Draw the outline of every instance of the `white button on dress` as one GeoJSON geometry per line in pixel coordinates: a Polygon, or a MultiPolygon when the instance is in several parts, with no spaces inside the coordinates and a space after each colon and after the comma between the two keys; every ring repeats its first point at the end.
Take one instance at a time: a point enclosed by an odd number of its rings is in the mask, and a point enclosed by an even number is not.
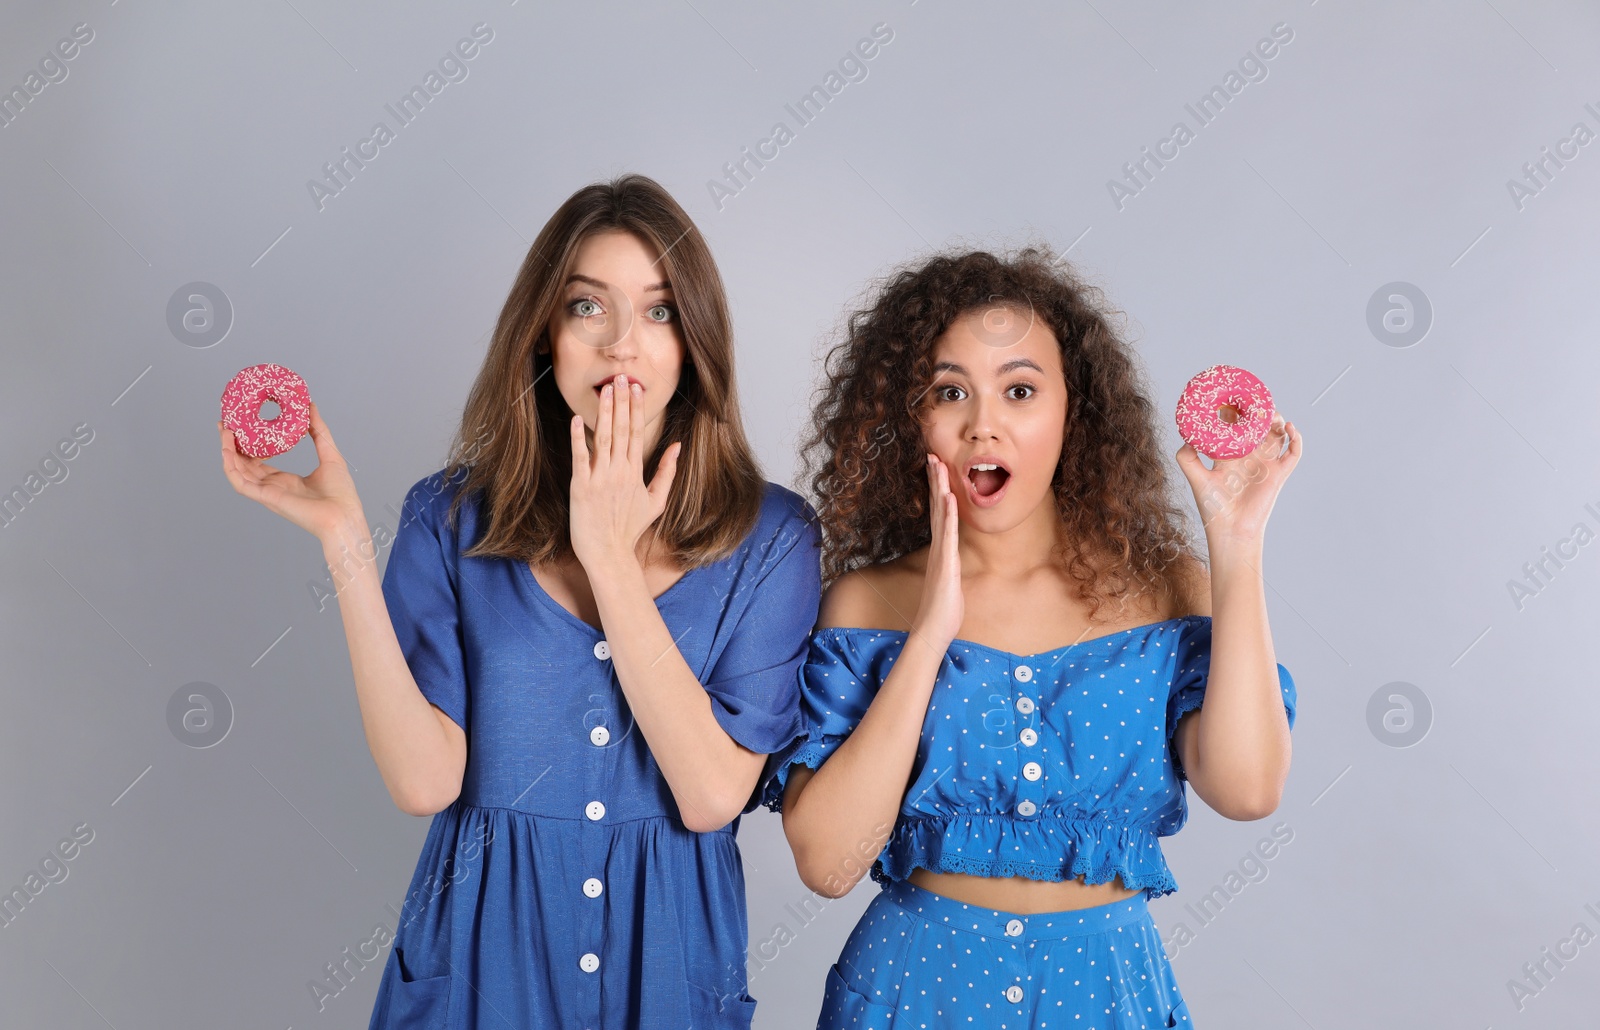
{"type": "Polygon", "coordinates": [[[1031,728],[1024,728],[1019,735],[1020,742],[1026,746],[1032,746],[1037,743],[1038,737],[1036,732],[1031,728]]]}
{"type": "Polygon", "coordinates": [[[1024,665],[1019,665],[1014,674],[1017,681],[1024,683],[1031,682],[1033,671],[1030,666],[1024,665]]]}
{"type": "Polygon", "coordinates": [[[605,815],[605,807],[602,802],[596,800],[588,803],[585,809],[586,816],[591,820],[598,821],[605,815]]]}
{"type": "Polygon", "coordinates": [[[590,877],[585,880],[583,884],[583,891],[587,897],[594,898],[600,896],[603,891],[603,884],[598,878],[590,877]]]}
{"type": "Polygon", "coordinates": [[[1017,1003],[1022,1000],[1024,993],[1020,986],[1012,985],[1006,989],[1005,995],[1008,1001],[1012,1003],[1017,1003]]]}
{"type": "Polygon", "coordinates": [[[1036,810],[1035,804],[1030,800],[1024,800],[1017,805],[1016,810],[1021,816],[1030,816],[1034,814],[1036,810]]]}
{"type": "Polygon", "coordinates": [[[1031,698],[1025,696],[1017,698],[1016,705],[1017,710],[1023,714],[1031,714],[1034,710],[1034,703],[1031,698]]]}
{"type": "Polygon", "coordinates": [[[1017,936],[1022,934],[1024,927],[1022,922],[1017,919],[1012,919],[1007,923],[1005,932],[1009,936],[1017,936]]]}
{"type": "Polygon", "coordinates": [[[1041,778],[1042,772],[1042,768],[1039,763],[1033,762],[1027,762],[1023,768],[1023,776],[1030,781],[1035,781],[1041,778]]]}
{"type": "Polygon", "coordinates": [[[598,746],[604,746],[609,740],[609,730],[603,726],[595,726],[590,733],[590,739],[593,745],[598,746]]]}
{"type": "Polygon", "coordinates": [[[602,639],[594,645],[593,652],[596,658],[603,661],[610,658],[610,653],[608,641],[602,639]]]}
{"type": "Polygon", "coordinates": [[[592,973],[598,969],[599,963],[598,956],[591,952],[584,954],[580,959],[580,967],[586,972],[592,973]]]}

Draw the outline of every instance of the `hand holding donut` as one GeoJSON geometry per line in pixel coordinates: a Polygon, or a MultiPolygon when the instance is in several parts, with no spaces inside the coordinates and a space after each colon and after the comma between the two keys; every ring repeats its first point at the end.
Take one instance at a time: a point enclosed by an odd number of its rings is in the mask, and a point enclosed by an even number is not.
{"type": "Polygon", "coordinates": [[[942,653],[959,632],[964,618],[964,598],[962,590],[958,545],[959,522],[956,498],[950,487],[948,467],[935,455],[929,454],[926,468],[929,482],[929,508],[931,531],[922,596],[913,629],[916,634],[926,639],[942,653]]]}
{"type": "Polygon", "coordinates": [[[1177,406],[1177,423],[1186,442],[1175,456],[1193,491],[1208,539],[1259,541],[1282,484],[1298,462],[1302,450],[1300,433],[1274,408],[1265,384],[1244,369],[1216,364],[1191,378],[1177,406]],[[1199,458],[1201,451],[1214,459],[1213,468],[1207,469],[1199,458]],[[1231,409],[1232,418],[1223,418],[1218,409],[1231,409]]]}
{"type": "Polygon", "coordinates": [[[570,489],[570,536],[575,555],[588,573],[637,558],[635,548],[642,534],[665,510],[682,444],[676,441],[667,448],[648,487],[643,481],[644,453],[644,405],[639,390],[620,375],[602,388],[592,459],[587,445],[581,416],[574,415],[570,423],[573,473],[570,489]]]}
{"type": "Polygon", "coordinates": [[[269,466],[264,458],[253,457],[239,452],[233,430],[219,420],[217,424],[220,440],[223,470],[236,492],[254,500],[325,541],[353,516],[364,527],[364,514],[347,466],[315,404],[312,400],[309,405],[309,429],[320,464],[308,475],[303,477],[269,466]]]}

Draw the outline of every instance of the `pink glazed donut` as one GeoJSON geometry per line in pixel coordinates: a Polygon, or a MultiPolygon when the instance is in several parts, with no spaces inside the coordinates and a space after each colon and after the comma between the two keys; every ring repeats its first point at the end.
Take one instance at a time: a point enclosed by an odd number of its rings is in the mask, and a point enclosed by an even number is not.
{"type": "Polygon", "coordinates": [[[256,458],[269,458],[288,451],[307,433],[310,423],[310,399],[306,383],[298,374],[280,365],[268,363],[242,369],[227,385],[221,397],[221,415],[224,425],[232,431],[240,453],[256,458]],[[277,404],[281,412],[276,417],[266,421],[260,417],[261,407],[269,400],[277,404]]]}
{"type": "Polygon", "coordinates": [[[1274,409],[1270,392],[1255,375],[1239,367],[1218,364],[1207,368],[1190,379],[1179,400],[1176,411],[1176,421],[1181,437],[1197,451],[1215,460],[1236,459],[1251,453],[1266,436],[1272,424],[1274,409]],[[1237,420],[1230,423],[1221,418],[1218,410],[1220,405],[1229,405],[1239,413],[1237,420]]]}

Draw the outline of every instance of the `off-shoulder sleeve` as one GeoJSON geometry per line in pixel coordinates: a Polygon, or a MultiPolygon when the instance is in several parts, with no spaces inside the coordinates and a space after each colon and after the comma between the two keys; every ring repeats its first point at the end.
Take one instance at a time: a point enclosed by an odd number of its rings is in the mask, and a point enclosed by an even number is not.
{"type": "Polygon", "coordinates": [[[823,628],[811,635],[806,661],[800,671],[800,687],[805,735],[768,760],[770,774],[761,803],[772,811],[781,812],[788,772],[795,764],[815,769],[846,739],[865,714],[877,690],[878,678],[846,633],[834,628],[823,628]]]}
{"type": "MultiPolygon", "coordinates": [[[[778,554],[756,580],[730,637],[703,684],[712,702],[713,716],[728,735],[748,750],[769,755],[792,743],[803,731],[798,682],[798,671],[806,656],[808,638],[817,616],[820,600],[820,537],[808,506],[788,520],[773,538],[772,552],[778,554]]],[[[763,794],[773,766],[769,760],[742,811],[753,811],[763,794]]]]}
{"type": "MultiPolygon", "coordinates": [[[[1177,724],[1183,715],[1202,706],[1208,679],[1212,639],[1212,618],[1204,616],[1197,616],[1185,620],[1177,644],[1176,668],[1168,703],[1166,725],[1169,751],[1173,765],[1180,780],[1188,779],[1181,766],[1176,743],[1177,724]]],[[[1295,720],[1297,696],[1295,683],[1289,672],[1280,662],[1277,666],[1280,689],[1289,727],[1292,731],[1295,720]]]]}
{"type": "Polygon", "coordinates": [[[457,593],[458,556],[454,533],[443,531],[435,504],[439,497],[439,473],[414,485],[406,496],[399,525],[382,582],[382,594],[404,658],[423,696],[466,730],[469,702],[457,593]]]}

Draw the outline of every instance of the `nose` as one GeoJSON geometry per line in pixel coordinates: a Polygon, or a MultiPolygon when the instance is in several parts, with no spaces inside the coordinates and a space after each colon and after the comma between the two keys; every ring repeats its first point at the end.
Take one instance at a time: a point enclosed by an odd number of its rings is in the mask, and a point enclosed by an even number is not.
{"type": "Polygon", "coordinates": [[[637,352],[637,342],[632,335],[633,319],[623,314],[612,315],[613,323],[605,327],[600,344],[602,355],[617,361],[624,361],[633,357],[637,352]]]}
{"type": "Polygon", "coordinates": [[[634,338],[634,323],[627,321],[621,325],[615,326],[606,336],[609,340],[599,348],[603,355],[615,361],[627,361],[638,352],[638,343],[634,338]]]}
{"type": "Polygon", "coordinates": [[[965,434],[966,439],[976,442],[997,439],[997,432],[995,421],[995,400],[982,394],[976,396],[968,407],[968,421],[965,434]]]}

